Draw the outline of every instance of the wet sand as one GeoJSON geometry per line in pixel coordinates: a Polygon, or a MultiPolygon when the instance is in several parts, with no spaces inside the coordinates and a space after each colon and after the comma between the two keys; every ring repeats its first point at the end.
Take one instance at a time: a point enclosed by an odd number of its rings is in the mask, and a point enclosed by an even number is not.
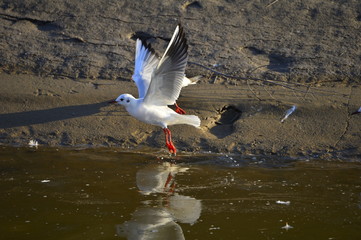
{"type": "MultiPolygon", "coordinates": [[[[219,152],[262,155],[267,154],[286,156],[358,156],[360,152],[361,132],[360,115],[350,115],[357,107],[361,94],[361,88],[352,86],[320,87],[303,92],[302,87],[297,91],[276,87],[243,84],[238,86],[221,83],[209,83],[207,79],[201,79],[198,84],[183,89],[178,103],[190,114],[198,115],[202,122],[200,129],[185,125],[171,126],[174,143],[180,151],[197,152],[219,152]],[[281,119],[285,116],[285,112],[294,105],[298,107],[282,124],[281,119]]],[[[136,88],[132,82],[80,79],[76,81],[67,78],[57,79],[27,75],[15,75],[1,74],[0,103],[1,107],[0,120],[1,145],[27,145],[30,139],[37,140],[41,146],[115,146],[136,151],[144,151],[148,148],[161,149],[165,151],[163,133],[160,128],[142,123],[130,116],[123,107],[109,104],[108,102],[123,92],[136,94],[136,88]]]]}

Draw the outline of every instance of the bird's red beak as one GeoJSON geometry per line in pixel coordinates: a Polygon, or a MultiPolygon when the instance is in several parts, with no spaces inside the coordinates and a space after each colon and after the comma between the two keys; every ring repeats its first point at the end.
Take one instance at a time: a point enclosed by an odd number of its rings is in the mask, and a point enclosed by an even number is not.
{"type": "Polygon", "coordinates": [[[108,102],[109,104],[113,104],[118,103],[114,100],[108,102]]]}

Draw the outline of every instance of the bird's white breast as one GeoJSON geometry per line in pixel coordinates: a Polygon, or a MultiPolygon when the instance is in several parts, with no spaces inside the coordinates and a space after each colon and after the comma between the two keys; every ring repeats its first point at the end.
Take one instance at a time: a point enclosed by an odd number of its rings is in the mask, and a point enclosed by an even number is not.
{"type": "Polygon", "coordinates": [[[167,123],[166,123],[168,118],[170,117],[172,110],[165,106],[148,105],[143,102],[142,99],[137,99],[134,103],[134,104],[127,106],[126,111],[127,109],[128,113],[137,119],[141,121],[146,123],[163,127],[166,127],[167,123]]]}

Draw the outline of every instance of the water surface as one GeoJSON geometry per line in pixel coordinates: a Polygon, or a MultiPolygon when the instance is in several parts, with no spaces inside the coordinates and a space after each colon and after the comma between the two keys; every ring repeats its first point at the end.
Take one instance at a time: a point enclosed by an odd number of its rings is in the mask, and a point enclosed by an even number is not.
{"type": "Polygon", "coordinates": [[[0,227],[2,239],[361,239],[361,164],[357,161],[345,161],[308,159],[298,160],[218,155],[177,156],[176,158],[162,158],[155,155],[127,153],[118,152],[113,149],[98,149],[76,150],[1,148],[0,153],[0,182],[1,198],[0,227]]]}

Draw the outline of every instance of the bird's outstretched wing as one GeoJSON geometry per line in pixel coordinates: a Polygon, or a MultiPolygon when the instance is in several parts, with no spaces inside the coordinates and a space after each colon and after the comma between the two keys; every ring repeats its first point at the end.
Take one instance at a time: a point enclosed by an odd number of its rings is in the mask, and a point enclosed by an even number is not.
{"type": "Polygon", "coordinates": [[[178,25],[164,54],[160,60],[157,66],[153,71],[150,84],[144,100],[145,103],[155,105],[173,105],[179,96],[182,86],[183,80],[185,76],[185,69],[187,62],[188,55],[187,53],[188,47],[184,32],[182,27],[178,25]]]}
{"type": "Polygon", "coordinates": [[[153,49],[148,45],[144,42],[137,38],[136,43],[135,64],[134,73],[132,77],[137,86],[138,90],[139,98],[144,98],[148,90],[153,70],[158,66],[159,60],[155,54],[153,49]]]}

